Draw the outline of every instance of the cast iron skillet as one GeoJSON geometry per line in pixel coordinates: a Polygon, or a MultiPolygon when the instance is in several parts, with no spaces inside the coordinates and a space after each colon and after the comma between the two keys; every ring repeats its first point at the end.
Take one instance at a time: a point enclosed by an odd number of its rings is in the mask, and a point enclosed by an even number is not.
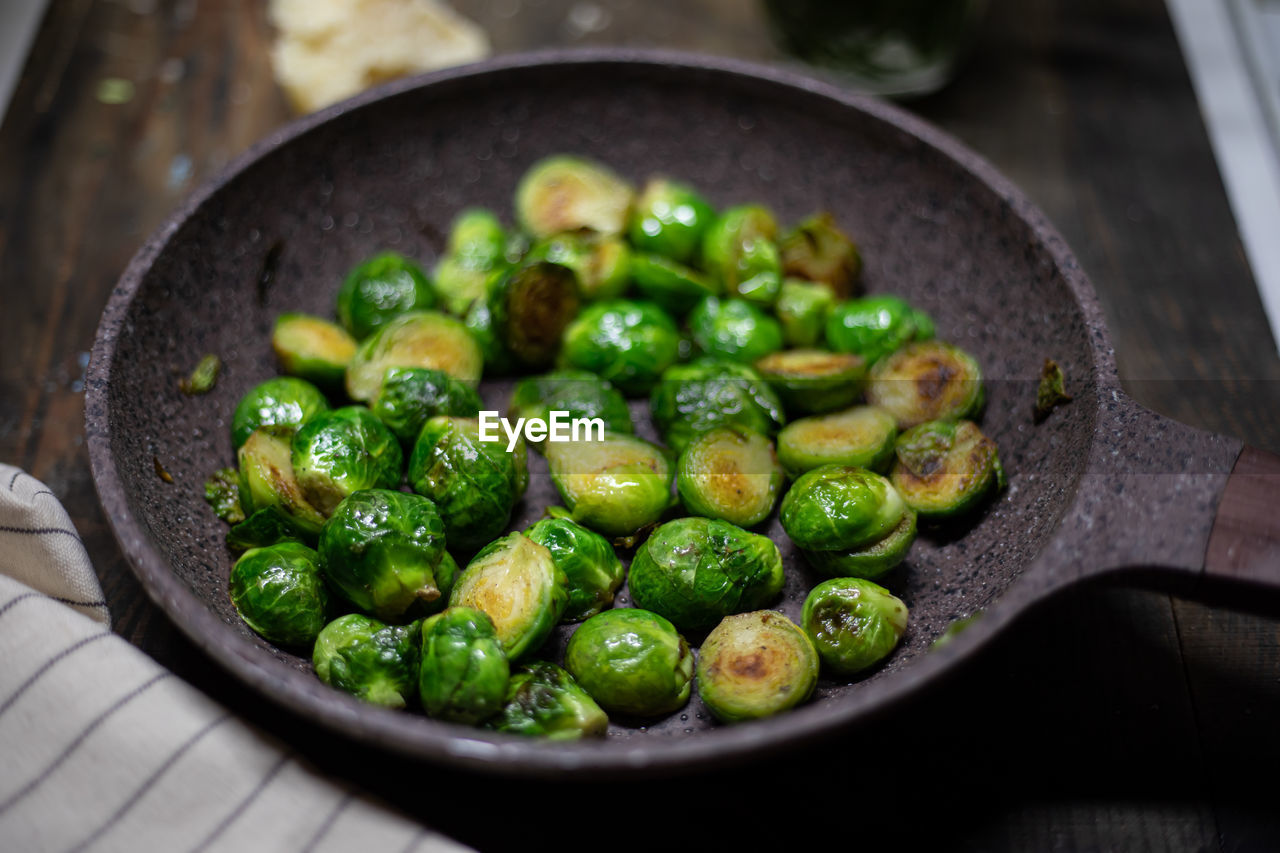
{"type": "MultiPolygon", "coordinates": [[[[1263,500],[1278,482],[1276,459],[1146,412],[1122,394],[1097,299],[1073,256],[1043,215],[988,164],[947,136],[893,107],[795,75],[735,61],[650,52],[608,51],[510,57],[390,84],[290,125],[263,141],[186,202],[134,257],[105,309],[88,373],[87,432],[96,487],[123,552],[151,596],[210,656],[281,705],[376,745],[424,759],[509,774],[610,774],[673,770],[746,757],[812,739],[866,718],[939,678],[1036,602],[1071,584],[1102,576],[1154,581],[1189,593],[1274,587],[1280,577],[1276,529],[1263,500]],[[240,622],[228,600],[225,528],[201,500],[204,477],[233,460],[227,420],[239,396],[276,371],[267,341],[273,317],[286,309],[329,314],[339,278],[353,262],[385,246],[431,262],[440,252],[451,219],[464,205],[485,205],[509,217],[514,183],[530,162],[554,152],[575,152],[604,161],[636,181],[658,172],[694,182],[717,204],[764,201],[787,223],[827,208],[862,244],[868,290],[900,292],[937,318],[939,334],[976,354],[989,378],[984,430],[998,441],[1011,485],[967,531],[925,530],[906,564],[883,581],[911,607],[909,634],[887,664],[853,685],[822,681],[812,704],[777,718],[735,727],[716,727],[696,698],[683,712],[644,727],[616,725],[601,743],[551,744],[490,734],[365,705],[319,684],[305,659],[271,648],[240,622]],[[1031,420],[1036,378],[1046,356],[1063,366],[1075,400],[1038,425],[1031,420]],[[225,371],[212,394],[188,398],[176,381],[209,351],[221,355],[225,371]],[[929,647],[954,620],[981,611],[982,616],[935,652],[929,647]],[[169,484],[156,475],[156,460],[173,476],[169,484]]],[[[795,619],[807,590],[818,581],[774,521],[768,529],[783,550],[790,579],[780,608],[795,619]]],[[[523,528],[555,500],[540,459],[532,455],[533,484],[513,523],[523,528]]],[[[504,388],[489,386],[489,399],[502,400],[504,388]]]]}

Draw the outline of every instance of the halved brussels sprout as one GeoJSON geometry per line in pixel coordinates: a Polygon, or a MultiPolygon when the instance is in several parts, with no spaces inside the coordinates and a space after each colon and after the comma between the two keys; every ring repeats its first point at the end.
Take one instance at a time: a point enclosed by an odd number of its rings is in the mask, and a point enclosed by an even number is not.
{"type": "Polygon", "coordinates": [[[374,256],[352,268],[345,278],[337,295],[336,312],[340,322],[355,338],[362,340],[400,315],[435,308],[436,295],[427,277],[417,263],[395,252],[387,251],[374,256]]]}
{"type": "Polygon", "coordinates": [[[441,416],[426,421],[410,458],[408,477],[411,488],[434,501],[444,522],[447,541],[452,549],[470,550],[490,542],[506,527],[515,504],[523,494],[528,482],[526,450],[523,439],[518,440],[514,452],[507,452],[507,438],[501,435],[498,441],[483,441],[478,419],[441,416]]]}
{"type": "Polygon", "coordinates": [[[678,710],[686,704],[690,695],[694,664],[689,645],[668,620],[654,612],[638,609],[615,609],[605,611],[590,618],[575,631],[566,648],[565,666],[585,691],[607,711],[642,717],[658,716],[678,710]]]}
{"type": "Polygon", "coordinates": [[[466,724],[478,724],[503,708],[510,673],[508,660],[489,617],[481,611],[468,607],[450,607],[441,613],[424,620],[421,629],[421,660],[418,683],[422,707],[430,717],[466,724]]]}
{"type": "Polygon", "coordinates": [[[637,551],[630,568],[629,589],[636,605],[664,616],[683,631],[701,631],[711,628],[727,615],[756,609],[769,603],[780,594],[784,581],[782,561],[778,547],[766,536],[753,534],[725,521],[700,517],[688,517],[669,522],[658,528],[637,551]]]}
{"type": "Polygon", "coordinates": [[[323,683],[371,703],[394,709],[406,708],[414,699],[418,688],[419,658],[419,625],[390,625],[360,614],[348,614],[332,621],[321,630],[313,648],[312,661],[316,674],[323,683]]]}
{"type": "Polygon", "coordinates": [[[485,297],[485,284],[491,271],[507,264],[505,255],[507,236],[499,220],[490,211],[480,208],[470,208],[460,213],[453,222],[445,254],[435,267],[435,289],[449,312],[459,316],[464,314],[473,301],[485,297]]]}
{"type": "Polygon", "coordinates": [[[985,436],[975,424],[969,421],[952,422],[944,421],[920,424],[899,436],[896,446],[896,461],[891,474],[892,482],[908,505],[925,517],[938,518],[963,514],[976,507],[994,488],[998,488],[1003,478],[995,442],[985,436]]]}
{"type": "Polygon", "coordinates": [[[777,300],[781,284],[781,258],[776,244],[777,224],[771,212],[758,205],[740,205],[727,210],[705,232],[701,248],[704,268],[723,282],[726,292],[761,305],[770,306],[777,300]]]}
{"type": "Polygon", "coordinates": [[[316,414],[328,410],[329,405],[324,395],[316,386],[300,378],[278,376],[267,380],[254,387],[241,398],[234,411],[231,424],[232,447],[239,449],[255,430],[264,427],[287,427],[295,430],[316,414]]]}
{"type": "Polygon", "coordinates": [[[501,267],[473,267],[456,255],[445,255],[438,262],[433,273],[443,308],[454,316],[464,317],[473,304],[479,301],[483,301],[487,294],[487,284],[495,268],[504,268],[505,264],[501,267]]]}
{"type": "MultiPolygon", "coordinates": [[[[632,433],[634,428],[625,398],[606,381],[591,373],[579,370],[558,370],[544,375],[521,380],[514,388],[508,410],[509,418],[541,419],[550,422],[551,412],[562,412],[570,419],[601,419],[607,432],[632,433]]],[[[544,441],[535,441],[535,449],[540,449],[544,441]]]]}
{"type": "Polygon", "coordinates": [[[289,427],[275,426],[255,430],[238,450],[238,458],[241,482],[240,489],[240,501],[246,516],[250,517],[261,510],[272,507],[276,508],[303,532],[313,537],[319,533],[325,522],[325,514],[309,502],[296,478],[292,463],[291,442],[294,433],[289,427]]]}
{"type": "Polygon", "coordinates": [[[433,602],[443,595],[437,575],[445,553],[444,525],[433,503],[425,497],[390,490],[372,489],[354,493],[339,504],[321,532],[319,544],[323,572],[332,585],[359,608],[383,619],[397,619],[417,601],[433,602]]]}
{"type": "Polygon", "coordinates": [[[341,387],[347,366],[357,349],[357,341],[340,326],[322,318],[300,313],[286,313],[278,316],[272,332],[272,347],[285,373],[300,377],[327,387],[341,387]]]}
{"type": "Polygon", "coordinates": [[[883,539],[898,527],[907,509],[903,498],[886,478],[862,468],[838,465],[825,465],[803,473],[784,496],[779,517],[788,536],[802,549],[820,551],[850,550],[864,547],[883,539]]]}
{"type": "Polygon", "coordinates": [[[695,437],[680,455],[677,465],[677,490],[687,510],[692,514],[725,520],[743,527],[750,527],[764,520],[771,512],[778,499],[784,480],[783,471],[775,455],[772,443],[764,435],[739,427],[717,427],[695,437]]]}
{"type": "Polygon", "coordinates": [[[560,360],[562,366],[590,371],[610,382],[626,395],[645,394],[665,369],[678,359],[680,336],[672,319],[654,304],[627,300],[611,300],[590,304],[565,330],[560,360]]]}
{"type": "Polygon", "coordinates": [[[568,155],[555,155],[539,161],[529,168],[518,184],[515,195],[516,216],[522,227],[535,237],[544,238],[557,233],[587,229],[608,235],[619,235],[626,225],[634,193],[632,187],[616,174],[599,163],[568,155]]]}
{"type": "Polygon", "coordinates": [[[457,580],[449,600],[450,607],[465,606],[481,610],[490,617],[509,660],[515,661],[525,654],[539,648],[559,621],[568,602],[566,577],[556,564],[549,550],[521,533],[514,532],[489,544],[474,557],[457,580]]]}
{"type": "Polygon", "coordinates": [[[696,258],[705,232],[715,220],[715,212],[702,196],[686,185],[659,176],[649,180],[636,200],[628,228],[628,237],[632,245],[641,251],[667,257],[681,263],[690,263],[696,258]]]}
{"type": "Polygon", "coordinates": [[[974,358],[957,347],[938,341],[928,341],[908,345],[878,362],[872,369],[867,391],[868,402],[883,407],[896,417],[899,427],[903,429],[928,421],[973,418],[981,412],[985,398],[981,369],[974,358]]]}
{"type": "Polygon", "coordinates": [[[802,550],[808,562],[821,573],[834,577],[855,577],[873,579],[880,577],[904,561],[916,537],[918,520],[916,511],[908,507],[898,525],[886,536],[870,545],[844,550],[802,550]]]}
{"type": "Polygon", "coordinates": [[[577,278],[569,267],[547,262],[536,262],[524,264],[493,280],[487,297],[494,331],[507,351],[521,365],[537,369],[550,366],[559,350],[563,331],[577,315],[579,306],[577,278]]]}
{"type": "Polygon", "coordinates": [[[554,741],[572,740],[588,737],[600,737],[606,734],[609,720],[606,714],[587,692],[578,685],[567,671],[550,662],[536,661],[520,666],[509,682],[505,703],[501,713],[488,724],[491,729],[512,734],[541,737],[554,741]]]}
{"type": "Polygon", "coordinates": [[[618,237],[603,236],[589,232],[576,232],[556,235],[531,247],[524,262],[544,261],[564,266],[572,270],[576,277],[580,296],[587,301],[596,301],[619,298],[625,292],[630,279],[632,253],[626,243],[618,237]]]}
{"type": "Polygon", "coordinates": [[[830,212],[822,212],[811,217],[798,225],[782,239],[779,245],[783,270],[786,275],[829,284],[842,299],[854,295],[861,270],[861,258],[855,243],[838,228],[830,212]]]}
{"type": "Polygon", "coordinates": [[[624,578],[625,570],[612,545],[601,535],[567,518],[553,517],[540,520],[525,531],[526,536],[549,550],[555,563],[567,578],[568,603],[561,618],[562,622],[576,622],[584,620],[612,604],[617,590],[624,578]]]}
{"type": "Polygon", "coordinates": [[[725,617],[708,635],[700,649],[696,672],[699,696],[719,721],[732,723],[775,715],[805,702],[812,693],[818,678],[819,658],[809,637],[786,616],[776,611],[762,610],[725,617]]]}
{"type": "Polygon", "coordinates": [[[824,465],[835,464],[865,468],[882,473],[887,470],[892,460],[897,429],[894,417],[886,410],[873,406],[857,406],[843,411],[796,420],[784,427],[777,437],[777,452],[779,460],[789,476],[795,478],[807,471],[824,465]]]}
{"type": "Polygon", "coordinates": [[[217,470],[206,482],[204,488],[205,498],[219,519],[231,524],[237,524],[245,520],[245,514],[241,506],[239,497],[240,479],[238,471],[233,466],[217,470]]]}
{"type": "Polygon", "coordinates": [[[270,506],[258,510],[230,528],[225,537],[227,545],[232,551],[242,551],[254,548],[262,548],[282,542],[314,543],[316,539],[316,532],[306,533],[276,506],[270,506]]]}
{"type": "Polygon", "coordinates": [[[710,355],[750,364],[781,348],[783,343],[781,326],[778,321],[745,299],[708,296],[694,307],[689,317],[689,325],[692,339],[701,351],[710,355]]]}
{"type": "Polygon", "coordinates": [[[862,392],[867,372],[865,360],[855,354],[812,349],[793,349],[773,353],[755,361],[755,367],[761,375],[777,392],[789,414],[829,412],[851,405],[862,392]]]}
{"type": "Polygon", "coordinates": [[[480,349],[465,325],[458,320],[438,312],[425,311],[405,314],[390,321],[361,344],[347,369],[346,390],[353,400],[367,403],[376,396],[387,370],[397,367],[438,369],[457,379],[475,385],[479,380],[485,363],[480,349]]]}
{"type": "Polygon", "coordinates": [[[785,422],[782,405],[776,394],[752,367],[723,359],[703,358],[687,364],[675,365],[666,370],[651,396],[650,405],[653,422],[667,445],[680,452],[694,436],[715,426],[737,425],[772,437],[785,422]]]}
{"type": "Polygon", "coordinates": [[[377,395],[371,406],[373,412],[396,436],[404,446],[411,447],[428,419],[440,415],[466,417],[478,416],[482,401],[477,391],[469,385],[450,376],[442,371],[428,368],[392,368],[386,371],[377,395]]]}
{"type": "Polygon", "coordinates": [[[900,298],[892,295],[880,295],[838,303],[828,314],[825,327],[826,344],[833,350],[840,352],[850,352],[860,355],[871,365],[910,342],[931,339],[934,332],[932,320],[900,298]]]}
{"type": "Polygon", "coordinates": [[[267,547],[248,550],[234,563],[229,580],[230,598],[240,616],[253,630],[272,643],[285,646],[311,646],[328,619],[329,595],[320,573],[317,552],[298,542],[284,542],[267,547]]]}
{"type": "Polygon", "coordinates": [[[398,440],[370,410],[362,406],[350,406],[318,414],[301,427],[293,438],[291,458],[295,477],[309,503],[327,516],[346,496],[363,489],[392,489],[398,487],[402,479],[404,459],[398,440]]]}
{"type": "Polygon", "coordinates": [[[848,577],[828,580],[814,587],[803,604],[801,625],[812,642],[824,666],[837,675],[851,675],[867,669],[884,659],[897,645],[907,628],[908,614],[907,607],[887,590],[869,580],[848,577]]]}
{"type": "Polygon", "coordinates": [[[782,327],[785,345],[806,348],[818,346],[824,341],[825,327],[828,314],[836,304],[836,297],[830,285],[822,282],[812,282],[789,278],[783,280],[774,311],[782,327]]]}
{"type": "Polygon", "coordinates": [[[552,479],[573,520],[608,536],[621,537],[629,536],[657,521],[671,504],[672,465],[662,449],[644,440],[628,435],[606,432],[601,441],[547,442],[544,448],[552,479]]]}
{"type": "Polygon", "coordinates": [[[638,254],[633,257],[631,268],[632,278],[643,295],[657,304],[672,315],[681,316],[687,313],[705,297],[716,296],[720,293],[718,282],[681,263],[659,255],[638,254]]]}
{"type": "MultiPolygon", "coordinates": [[[[478,299],[473,302],[465,315],[464,322],[465,326],[482,355],[484,375],[490,377],[505,375],[513,371],[516,360],[506,348],[494,327],[492,313],[487,299],[478,299]]],[[[503,273],[494,273],[495,279],[503,273]]]]}

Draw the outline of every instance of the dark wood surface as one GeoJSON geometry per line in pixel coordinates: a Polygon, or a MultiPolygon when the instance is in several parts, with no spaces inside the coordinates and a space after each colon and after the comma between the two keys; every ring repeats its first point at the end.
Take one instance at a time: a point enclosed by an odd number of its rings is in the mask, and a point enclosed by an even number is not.
{"type": "MultiPolygon", "coordinates": [[[[1280,840],[1273,767],[1280,758],[1280,621],[1143,592],[1095,588],[1068,594],[1029,615],[975,662],[917,702],[824,746],[734,771],[643,784],[573,785],[510,783],[407,765],[280,713],[207,662],[147,599],[119,556],[94,493],[83,446],[81,377],[99,314],[119,272],[147,233],[201,180],[289,116],[266,59],[270,35],[259,0],[158,2],[152,15],[121,1],[53,0],[0,133],[0,456],[47,482],[65,503],[97,566],[118,633],[326,768],[391,800],[422,820],[486,850],[528,847],[530,837],[607,838],[618,848],[697,841],[681,822],[745,844],[776,834],[795,844],[866,844],[868,827],[902,841],[928,834],[952,849],[1274,849],[1280,840]],[[97,94],[105,78],[129,79],[136,88],[127,103],[102,103],[97,94]]],[[[1048,212],[1093,278],[1105,309],[1125,387],[1137,400],[1164,414],[1280,452],[1280,362],[1246,263],[1172,28],[1160,0],[995,0],[971,60],[953,86],[910,107],[982,152],[1048,212]]],[[[755,4],[740,0],[613,0],[592,5],[562,0],[464,0],[459,7],[487,25],[498,51],[566,44],[658,45],[779,61],[755,4]],[[608,26],[583,35],[583,7],[601,9],[608,26]]]]}

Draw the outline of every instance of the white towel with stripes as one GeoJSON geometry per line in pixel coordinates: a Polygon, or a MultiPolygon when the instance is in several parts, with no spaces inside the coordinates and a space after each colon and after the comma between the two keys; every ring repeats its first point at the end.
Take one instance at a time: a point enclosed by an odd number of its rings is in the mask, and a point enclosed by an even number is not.
{"type": "Polygon", "coordinates": [[[106,604],[86,553],[62,505],[43,484],[15,468],[0,463],[0,849],[19,851],[450,851],[466,849],[319,772],[170,673],[110,630],[106,604]]]}

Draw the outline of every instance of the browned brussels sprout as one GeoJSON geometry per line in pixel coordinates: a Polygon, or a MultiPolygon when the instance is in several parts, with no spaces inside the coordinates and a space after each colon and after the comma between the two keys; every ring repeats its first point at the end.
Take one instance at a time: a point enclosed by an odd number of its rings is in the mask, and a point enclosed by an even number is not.
{"type": "Polygon", "coordinates": [[[927,341],[909,345],[877,363],[872,370],[867,392],[868,402],[885,408],[896,418],[899,428],[904,429],[926,421],[967,419],[975,417],[981,412],[985,398],[981,371],[975,359],[959,348],[939,341],[927,341]]]}
{"type": "Polygon", "coordinates": [[[813,216],[801,223],[784,237],[779,245],[783,270],[786,275],[829,284],[840,298],[847,298],[856,294],[862,264],[860,255],[854,242],[838,228],[833,216],[827,211],[813,216]]]}

